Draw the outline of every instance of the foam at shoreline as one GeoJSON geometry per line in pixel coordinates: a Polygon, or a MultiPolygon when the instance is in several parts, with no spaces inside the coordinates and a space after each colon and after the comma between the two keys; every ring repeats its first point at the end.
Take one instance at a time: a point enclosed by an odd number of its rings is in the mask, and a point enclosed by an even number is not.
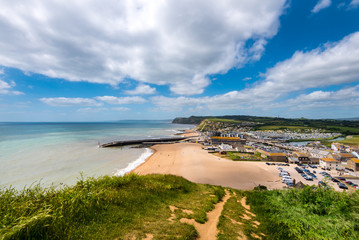
{"type": "Polygon", "coordinates": [[[120,169],[115,172],[114,176],[123,176],[127,173],[133,170],[146,161],[154,152],[152,149],[148,148],[146,148],[144,153],[141,154],[139,158],[134,161],[129,163],[126,168],[120,169]]]}

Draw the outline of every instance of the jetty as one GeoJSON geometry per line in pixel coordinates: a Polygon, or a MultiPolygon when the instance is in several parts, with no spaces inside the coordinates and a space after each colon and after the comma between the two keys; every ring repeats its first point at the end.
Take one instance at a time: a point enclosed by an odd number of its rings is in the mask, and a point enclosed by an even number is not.
{"type": "Polygon", "coordinates": [[[151,138],[145,139],[131,140],[115,141],[108,143],[103,144],[99,144],[99,147],[103,148],[114,147],[118,147],[130,145],[144,145],[157,144],[175,142],[182,141],[188,138],[184,137],[180,136],[182,137],[178,137],[158,138],[151,138]]]}

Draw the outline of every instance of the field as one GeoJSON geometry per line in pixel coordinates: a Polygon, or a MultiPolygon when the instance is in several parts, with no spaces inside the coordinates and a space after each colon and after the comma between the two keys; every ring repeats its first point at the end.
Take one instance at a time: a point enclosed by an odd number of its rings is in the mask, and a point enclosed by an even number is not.
{"type": "Polygon", "coordinates": [[[221,122],[225,123],[238,124],[243,122],[244,121],[237,120],[225,119],[211,118],[207,120],[210,120],[208,121],[215,122],[221,122]]]}
{"type": "Polygon", "coordinates": [[[262,126],[257,129],[259,130],[284,130],[288,129],[288,130],[301,132],[301,131],[305,130],[314,129],[310,127],[298,126],[262,126]]]}
{"type": "Polygon", "coordinates": [[[227,153],[223,155],[218,153],[214,154],[217,155],[218,157],[222,157],[235,161],[260,161],[264,159],[259,155],[261,154],[240,153],[242,152],[232,152],[228,151],[229,152],[225,152],[227,153]]]}
{"type": "Polygon", "coordinates": [[[359,145],[359,135],[355,135],[353,136],[348,136],[345,138],[346,139],[338,142],[349,145],[359,145]]]}

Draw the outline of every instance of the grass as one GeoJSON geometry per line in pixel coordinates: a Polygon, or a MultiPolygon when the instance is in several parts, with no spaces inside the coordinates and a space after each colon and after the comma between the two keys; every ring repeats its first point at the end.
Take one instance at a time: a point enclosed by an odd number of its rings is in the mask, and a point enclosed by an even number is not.
{"type": "Polygon", "coordinates": [[[346,135],[350,135],[359,134],[359,128],[353,127],[336,126],[325,126],[325,129],[331,132],[337,132],[342,133],[346,135]]]}
{"type": "Polygon", "coordinates": [[[98,179],[91,178],[79,181],[74,187],[66,187],[60,190],[50,189],[43,189],[38,186],[18,192],[13,189],[5,189],[0,191],[0,239],[142,239],[148,234],[153,234],[155,239],[194,239],[198,236],[194,226],[182,223],[177,219],[171,223],[167,220],[172,215],[168,205],[186,208],[192,210],[194,214],[187,214],[186,217],[194,219],[199,222],[206,222],[206,211],[210,210],[221,199],[224,194],[223,188],[214,186],[195,184],[180,177],[168,175],[156,175],[140,176],[132,174],[124,177],[110,177],[106,176],[98,179]]]}
{"type": "Polygon", "coordinates": [[[265,191],[247,191],[246,193],[248,202],[256,213],[258,220],[262,223],[258,229],[266,234],[265,239],[331,239],[335,240],[344,239],[359,239],[359,192],[338,192],[321,188],[313,188],[308,186],[301,190],[295,189],[284,191],[285,190],[265,191]]]}
{"type": "MultiPolygon", "coordinates": [[[[191,183],[181,177],[169,175],[154,175],[140,176],[131,174],[123,177],[111,177],[107,176],[96,179],[92,178],[82,179],[74,186],[56,190],[55,188],[43,189],[38,185],[19,192],[13,189],[6,189],[0,190],[0,239],[143,239],[148,234],[152,234],[154,240],[161,239],[196,239],[198,234],[195,228],[191,225],[179,222],[181,218],[191,218],[202,224],[207,221],[206,212],[212,210],[215,204],[222,199],[225,193],[223,187],[191,183]],[[170,206],[176,206],[174,213],[170,211],[170,206]],[[172,217],[172,221],[167,220],[172,217]]],[[[223,240],[235,239],[239,236],[246,236],[248,240],[260,236],[266,239],[359,239],[359,191],[351,192],[338,192],[308,186],[302,189],[263,191],[241,191],[229,189],[231,196],[224,206],[218,225],[218,239],[223,240]],[[247,201],[251,206],[251,211],[257,215],[249,214],[239,202],[243,196],[247,196],[247,201]],[[259,226],[254,221],[261,222],[259,226]]]]}
{"type": "Polygon", "coordinates": [[[239,124],[243,122],[243,121],[238,120],[226,119],[210,118],[208,119],[206,119],[212,122],[217,122],[215,123],[220,122],[234,124],[239,124]]]}
{"type": "Polygon", "coordinates": [[[278,126],[272,125],[268,126],[268,125],[266,126],[261,126],[260,125],[259,130],[287,130],[298,131],[302,132],[300,131],[308,129],[313,129],[312,127],[298,126],[278,126]]]}
{"type": "Polygon", "coordinates": [[[262,161],[263,159],[260,155],[254,154],[245,153],[235,152],[227,152],[225,156],[224,154],[225,157],[234,161],[262,161]]]}
{"type": "Polygon", "coordinates": [[[241,240],[244,236],[248,239],[254,239],[253,234],[259,236],[263,235],[253,222],[257,219],[255,216],[249,214],[245,209],[239,202],[244,197],[244,193],[245,192],[231,189],[231,194],[232,192],[230,199],[226,203],[223,210],[218,223],[217,227],[219,231],[218,235],[218,240],[232,240],[240,238],[241,240]],[[251,217],[248,219],[244,218],[245,214],[246,215],[251,217]]]}
{"type": "Polygon", "coordinates": [[[355,135],[351,136],[347,136],[344,140],[338,141],[338,142],[349,145],[359,145],[359,135],[355,135]]]}

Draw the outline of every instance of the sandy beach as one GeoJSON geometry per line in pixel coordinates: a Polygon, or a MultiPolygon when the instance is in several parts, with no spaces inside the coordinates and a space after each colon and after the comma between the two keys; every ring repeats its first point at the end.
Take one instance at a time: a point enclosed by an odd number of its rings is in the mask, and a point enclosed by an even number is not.
{"type": "Polygon", "coordinates": [[[154,173],[178,175],[197,183],[220,185],[226,187],[249,190],[260,184],[272,189],[282,189],[284,185],[278,175],[278,170],[273,167],[269,168],[264,162],[243,162],[233,161],[217,157],[210,154],[206,151],[202,149],[202,145],[194,143],[178,143],[174,144],[166,144],[156,145],[151,148],[156,151],[146,162],[135,169],[134,172],[141,175],[154,173]]]}

